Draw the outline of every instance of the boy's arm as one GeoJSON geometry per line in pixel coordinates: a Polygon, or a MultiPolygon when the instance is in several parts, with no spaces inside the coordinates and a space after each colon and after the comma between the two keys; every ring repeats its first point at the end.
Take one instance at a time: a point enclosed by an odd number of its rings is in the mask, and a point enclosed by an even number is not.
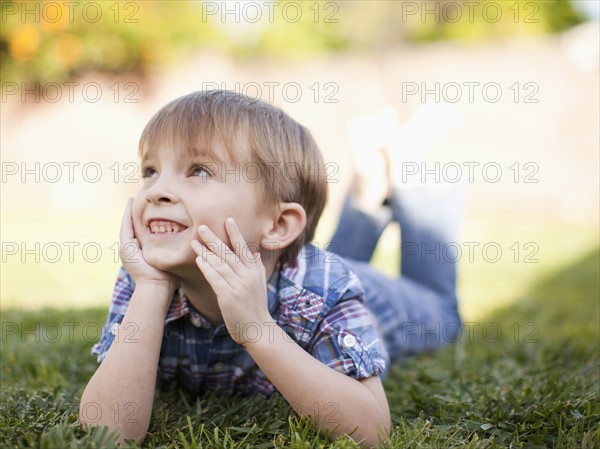
{"type": "Polygon", "coordinates": [[[346,434],[370,447],[378,444],[386,437],[390,427],[389,407],[379,376],[374,376],[359,380],[352,378],[325,365],[313,357],[292,340],[273,321],[264,323],[262,337],[254,341],[250,340],[245,345],[246,349],[269,379],[299,414],[310,416],[314,423],[323,431],[330,430],[332,438],[346,434]]]}
{"type": "Polygon", "coordinates": [[[82,425],[107,425],[111,432],[119,428],[120,440],[133,439],[140,444],[144,439],[149,425],[153,402],[158,363],[166,314],[172,294],[168,285],[158,283],[137,284],[119,331],[104,359],[87,385],[81,398],[79,418],[82,425]]]}
{"type": "MultiPolygon", "coordinates": [[[[87,385],[83,393],[80,405],[79,418],[82,425],[107,425],[111,431],[119,429],[119,441],[131,438],[140,444],[144,439],[149,425],[152,409],[158,364],[166,315],[177,284],[176,278],[151,266],[144,260],[139,243],[135,237],[132,222],[132,199],[129,199],[123,217],[120,234],[121,249],[120,254],[124,266],[135,282],[135,289],[132,294],[118,332],[103,361],[87,385]]],[[[132,293],[128,291],[126,296],[132,293]]]]}
{"type": "Polygon", "coordinates": [[[236,342],[245,346],[250,354],[269,379],[299,413],[309,415],[322,431],[331,430],[333,436],[350,434],[357,440],[364,440],[365,445],[375,445],[386,436],[390,423],[389,407],[379,378],[374,376],[360,381],[332,369],[313,357],[293,341],[275,322],[268,312],[265,269],[258,252],[251,258],[243,250],[248,247],[235,221],[231,218],[226,220],[225,227],[234,250],[229,249],[210,229],[200,226],[199,235],[208,247],[195,240],[191,244],[198,255],[196,261],[200,270],[216,293],[222,315],[231,336],[236,342]],[[262,338],[252,342],[244,332],[249,324],[262,326],[262,338]]]}

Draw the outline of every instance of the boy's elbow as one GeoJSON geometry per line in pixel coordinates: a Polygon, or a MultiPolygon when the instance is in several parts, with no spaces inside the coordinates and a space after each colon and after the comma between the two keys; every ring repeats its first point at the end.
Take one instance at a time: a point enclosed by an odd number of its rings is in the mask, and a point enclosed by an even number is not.
{"type": "Polygon", "coordinates": [[[354,431],[348,434],[351,438],[360,444],[363,448],[368,449],[378,447],[384,443],[388,439],[391,426],[391,420],[389,412],[383,412],[376,418],[362,423],[355,428],[354,431]]]}
{"type": "Polygon", "coordinates": [[[133,440],[136,444],[141,445],[145,440],[147,433],[147,429],[144,429],[137,425],[113,423],[107,423],[100,420],[90,420],[88,414],[80,407],[78,418],[81,428],[84,429],[91,427],[107,427],[109,435],[117,431],[117,443],[120,444],[128,440],[133,440]]]}
{"type": "Polygon", "coordinates": [[[117,441],[120,445],[122,443],[126,440],[133,440],[136,444],[141,446],[146,438],[147,432],[144,431],[143,433],[132,434],[131,436],[120,436],[117,441]]]}
{"type": "Polygon", "coordinates": [[[381,446],[388,439],[391,426],[391,421],[389,413],[385,413],[377,419],[359,423],[350,431],[345,432],[338,428],[328,435],[328,439],[332,440],[340,436],[347,436],[359,444],[362,448],[369,449],[381,446]]]}

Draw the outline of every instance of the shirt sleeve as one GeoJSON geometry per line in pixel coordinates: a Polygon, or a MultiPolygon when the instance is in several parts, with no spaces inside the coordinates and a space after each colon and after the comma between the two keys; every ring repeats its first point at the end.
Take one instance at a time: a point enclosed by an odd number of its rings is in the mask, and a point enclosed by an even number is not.
{"type": "Polygon", "coordinates": [[[116,326],[121,323],[127,309],[134,290],[135,284],[130,276],[122,266],[118,274],[116,283],[114,288],[110,307],[107,320],[103,328],[100,340],[93,346],[91,351],[92,355],[96,355],[99,363],[103,361],[106,354],[113,342],[117,331],[116,326]]]}
{"type": "Polygon", "coordinates": [[[382,374],[386,368],[387,354],[381,340],[375,324],[374,318],[363,302],[361,297],[354,297],[341,301],[332,308],[322,322],[314,344],[310,352],[316,358],[328,366],[344,374],[354,378],[360,379],[382,374]]]}

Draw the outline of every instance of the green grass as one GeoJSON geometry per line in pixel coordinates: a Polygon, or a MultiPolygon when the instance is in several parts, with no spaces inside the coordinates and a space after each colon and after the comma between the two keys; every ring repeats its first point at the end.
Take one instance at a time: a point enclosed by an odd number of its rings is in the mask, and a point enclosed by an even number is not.
{"type": "MultiPolygon", "coordinates": [[[[432,354],[422,354],[392,368],[384,382],[393,418],[393,431],[388,447],[414,448],[600,448],[600,353],[599,252],[597,248],[567,265],[548,272],[502,308],[472,322],[473,335],[464,334],[456,344],[432,354]]],[[[105,318],[105,308],[75,310],[47,309],[38,311],[6,310],[2,312],[0,447],[84,448],[111,447],[115,441],[101,429],[82,431],[77,422],[78,401],[85,385],[97,366],[89,351],[105,318]]],[[[281,397],[263,398],[222,397],[211,394],[193,400],[176,391],[168,394],[157,394],[149,433],[144,448],[244,448],[275,447],[280,448],[359,447],[347,438],[328,443],[309,422],[296,416],[281,397]]]]}

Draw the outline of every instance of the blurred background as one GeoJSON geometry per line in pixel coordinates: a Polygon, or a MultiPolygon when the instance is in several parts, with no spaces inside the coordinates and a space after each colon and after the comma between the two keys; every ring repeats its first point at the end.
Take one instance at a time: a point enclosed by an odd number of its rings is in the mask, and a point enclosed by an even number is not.
{"type": "MultiPolygon", "coordinates": [[[[239,91],[276,104],[312,131],[330,168],[330,200],[314,240],[324,248],[334,229],[342,201],[353,180],[356,160],[368,169],[370,145],[387,144],[397,153],[396,161],[411,161],[395,169],[395,176],[408,184],[420,182],[422,176],[463,184],[466,197],[459,266],[461,306],[465,319],[475,319],[518,298],[541,277],[597,249],[599,242],[599,3],[595,1],[542,1],[453,2],[441,1],[264,2],[240,1],[216,2],[185,1],[171,2],[14,2],[2,1],[0,42],[2,95],[0,120],[2,172],[1,195],[1,308],[82,307],[108,305],[119,264],[117,254],[120,219],[127,197],[134,195],[141,183],[137,168],[137,141],[146,122],[164,103],[194,90],[219,88],[239,91]],[[366,123],[366,136],[353,133],[351,123],[366,123]],[[365,141],[362,156],[352,152],[365,141]]],[[[390,274],[398,272],[399,228],[390,225],[380,243],[373,263],[390,274]]]]}

